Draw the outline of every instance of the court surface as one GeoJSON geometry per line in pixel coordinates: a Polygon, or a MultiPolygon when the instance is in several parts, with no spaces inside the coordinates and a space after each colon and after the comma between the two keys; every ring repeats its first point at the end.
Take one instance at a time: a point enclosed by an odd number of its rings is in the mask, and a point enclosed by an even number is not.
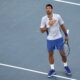
{"type": "Polygon", "coordinates": [[[79,37],[80,31],[80,5],[79,7],[80,1],[78,0],[67,0],[67,2],[56,1],[52,0],[0,0],[0,80],[80,80],[80,52],[80,35],[79,37]],[[71,53],[70,56],[68,58],[68,63],[72,71],[73,76],[68,76],[64,74],[64,70],[63,65],[61,61],[61,57],[60,57],[58,52],[56,50],[55,53],[55,67],[57,74],[54,78],[48,79],[47,77],[47,73],[50,68],[49,66],[47,49],[46,44],[46,34],[44,33],[45,34],[40,33],[39,29],[42,16],[46,15],[45,14],[44,8],[47,3],[50,3],[54,5],[54,12],[57,13],[61,14],[65,22],[65,26],[70,30],[70,36],[69,34],[70,40],[71,53]],[[77,5],[76,5],[72,3],[77,3],[77,5]]]}

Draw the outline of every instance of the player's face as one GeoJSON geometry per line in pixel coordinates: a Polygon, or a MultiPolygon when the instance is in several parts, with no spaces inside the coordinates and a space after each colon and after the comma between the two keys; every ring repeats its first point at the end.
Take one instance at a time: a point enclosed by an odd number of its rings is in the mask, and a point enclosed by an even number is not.
{"type": "Polygon", "coordinates": [[[49,6],[47,8],[46,6],[46,11],[47,15],[52,14],[53,9],[49,6]]]}

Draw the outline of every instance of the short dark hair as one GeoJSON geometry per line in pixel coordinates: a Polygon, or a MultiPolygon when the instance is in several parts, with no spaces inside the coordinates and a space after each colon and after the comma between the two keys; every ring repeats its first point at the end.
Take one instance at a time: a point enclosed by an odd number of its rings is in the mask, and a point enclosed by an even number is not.
{"type": "Polygon", "coordinates": [[[53,9],[53,6],[50,4],[46,4],[46,8],[48,7],[52,7],[50,8],[53,9]]]}

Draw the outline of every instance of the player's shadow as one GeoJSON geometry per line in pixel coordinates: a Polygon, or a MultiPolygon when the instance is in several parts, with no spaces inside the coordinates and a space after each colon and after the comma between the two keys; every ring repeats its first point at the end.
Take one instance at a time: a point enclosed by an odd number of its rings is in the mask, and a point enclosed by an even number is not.
{"type": "Polygon", "coordinates": [[[58,80],[60,79],[54,76],[48,79],[53,80],[58,80]]]}
{"type": "Polygon", "coordinates": [[[68,78],[72,78],[72,74],[69,75],[64,72],[58,71],[58,75],[61,74],[61,76],[68,77],[68,78]]]}

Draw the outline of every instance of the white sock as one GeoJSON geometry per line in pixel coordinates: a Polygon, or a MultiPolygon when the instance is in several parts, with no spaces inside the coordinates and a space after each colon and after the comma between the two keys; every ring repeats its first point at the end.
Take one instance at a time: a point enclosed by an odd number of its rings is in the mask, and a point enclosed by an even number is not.
{"type": "Polygon", "coordinates": [[[54,64],[52,64],[50,65],[51,69],[54,69],[54,64]]]}
{"type": "Polygon", "coordinates": [[[64,65],[64,67],[68,66],[67,62],[65,62],[64,65]]]}

